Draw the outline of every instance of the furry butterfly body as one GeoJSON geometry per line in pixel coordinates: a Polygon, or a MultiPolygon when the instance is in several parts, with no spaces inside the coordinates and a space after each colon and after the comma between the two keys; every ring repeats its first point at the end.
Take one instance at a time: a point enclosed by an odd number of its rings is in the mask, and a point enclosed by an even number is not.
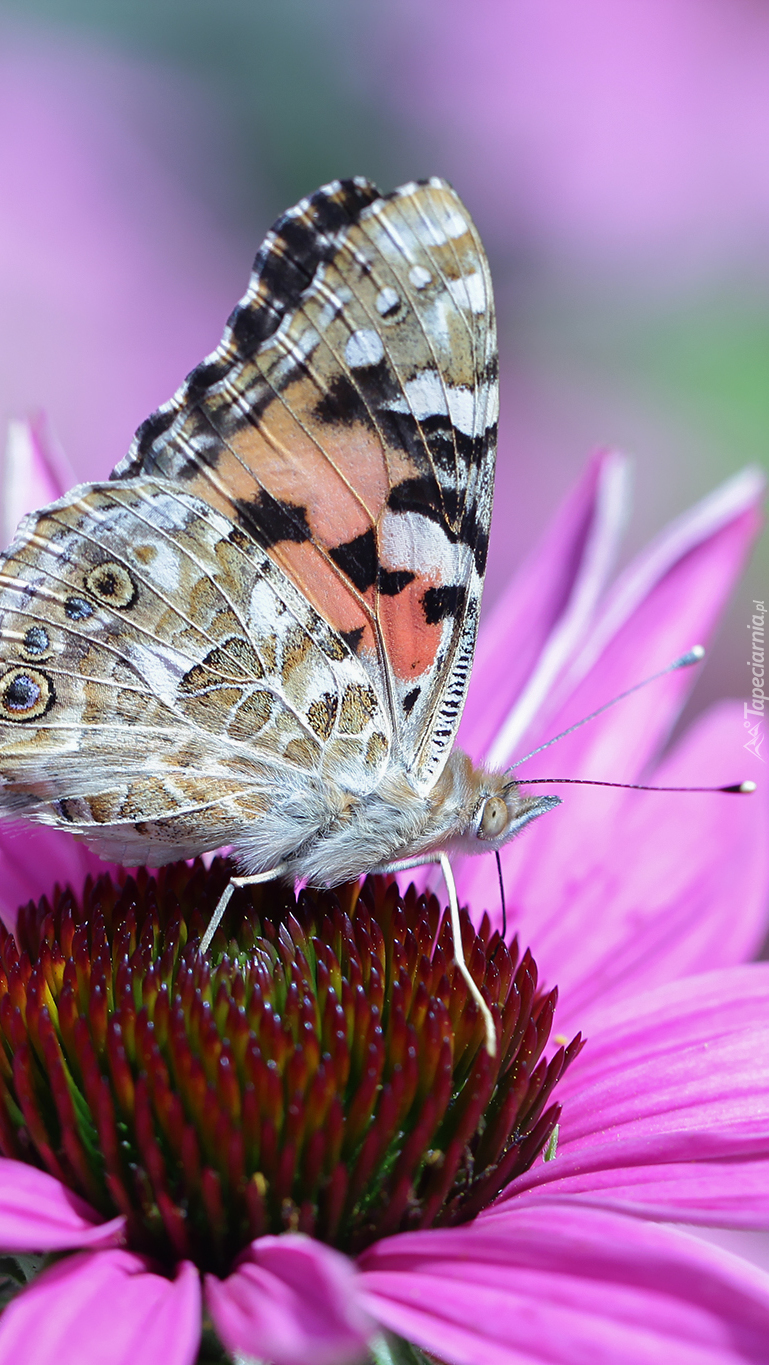
{"type": "Polygon", "coordinates": [[[83,486],[24,520],[0,567],[0,814],[65,827],[107,859],[157,865],[228,844],[249,874],[273,870],[323,885],[453,850],[478,851],[499,846],[556,798],[521,798],[507,775],[485,772],[453,747],[467,688],[476,636],[492,506],[497,410],[497,354],[491,283],[485,255],[471,218],[451,188],[440,179],[405,186],[384,198],[368,181],[357,179],[329,184],[280,218],[257,255],[248,290],[230,319],[220,346],[139,430],[129,453],[107,482],[83,486]]]}

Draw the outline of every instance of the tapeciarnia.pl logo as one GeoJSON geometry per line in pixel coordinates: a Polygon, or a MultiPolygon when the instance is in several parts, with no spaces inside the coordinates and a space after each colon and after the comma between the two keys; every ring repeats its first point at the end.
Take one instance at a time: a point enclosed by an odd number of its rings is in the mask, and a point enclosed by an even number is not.
{"type": "Polygon", "coordinates": [[[743,746],[763,762],[766,762],[760,751],[765,737],[763,729],[766,698],[764,690],[765,676],[765,633],[764,626],[766,611],[764,601],[753,600],[754,613],[747,627],[751,634],[751,656],[748,660],[748,665],[751,669],[751,702],[744,702],[744,725],[749,733],[749,739],[743,746]]]}

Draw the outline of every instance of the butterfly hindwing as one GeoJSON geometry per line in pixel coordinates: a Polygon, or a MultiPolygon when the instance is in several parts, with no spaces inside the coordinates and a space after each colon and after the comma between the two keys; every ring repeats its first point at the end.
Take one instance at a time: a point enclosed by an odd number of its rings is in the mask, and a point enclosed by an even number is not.
{"type": "Polygon", "coordinates": [[[163,862],[231,842],[269,815],[276,787],[293,783],[300,792],[314,773],[333,781],[341,768],[352,791],[371,790],[389,751],[387,715],[360,664],[285,575],[221,515],[163,481],[143,479],[89,486],[26,520],[0,570],[0,763],[3,775],[2,802],[6,811],[65,825],[106,855],[125,861],[163,862]]]}

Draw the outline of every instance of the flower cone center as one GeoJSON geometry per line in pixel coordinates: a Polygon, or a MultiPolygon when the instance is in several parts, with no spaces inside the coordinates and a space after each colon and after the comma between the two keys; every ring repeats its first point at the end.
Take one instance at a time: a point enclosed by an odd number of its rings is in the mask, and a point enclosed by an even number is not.
{"type": "Polygon", "coordinates": [[[172,865],[157,874],[87,882],[79,899],[68,888],[20,910],[15,936],[0,929],[0,1148],[4,1155],[42,1166],[105,1215],[126,1214],[129,1245],[171,1265],[182,1256],[222,1274],[251,1239],[272,1232],[302,1230],[351,1254],[395,1231],[468,1221],[531,1163],[549,1140],[560,1109],[550,1102],[553,1086],[581,1045],[578,1040],[544,1058],[557,994],[538,992],[534,960],[462,914],[465,958],[495,1017],[500,1045],[495,1059],[485,1051],[483,1020],[455,966],[450,928],[434,897],[403,896],[380,877],[298,897],[277,883],[236,891],[207,956],[199,953],[199,941],[233,868],[218,858],[208,871],[201,863],[172,865]]]}

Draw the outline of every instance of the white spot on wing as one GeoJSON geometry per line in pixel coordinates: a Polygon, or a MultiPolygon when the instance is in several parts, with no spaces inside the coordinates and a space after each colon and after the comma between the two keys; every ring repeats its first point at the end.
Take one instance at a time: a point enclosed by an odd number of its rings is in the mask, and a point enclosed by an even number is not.
{"type": "Polygon", "coordinates": [[[447,280],[447,287],[456,304],[463,309],[469,308],[475,314],[480,314],[486,311],[488,304],[485,282],[480,272],[476,271],[457,280],[447,280]]]}
{"type": "Polygon", "coordinates": [[[460,214],[458,210],[452,207],[448,209],[442,217],[441,221],[441,225],[447,237],[455,239],[464,235],[468,230],[468,224],[465,218],[460,214]]]}
{"type": "Polygon", "coordinates": [[[409,272],[409,278],[414,287],[418,289],[424,288],[431,283],[432,279],[431,273],[422,266],[416,265],[411,268],[409,272]]]}
{"type": "Polygon", "coordinates": [[[387,286],[380,290],[376,300],[376,307],[381,316],[385,316],[394,311],[400,303],[400,297],[394,288],[387,286]]]}
{"type": "Polygon", "coordinates": [[[444,384],[436,370],[426,370],[404,384],[404,396],[393,400],[387,406],[394,411],[411,414],[420,422],[432,416],[448,415],[455,426],[466,435],[474,436],[481,433],[477,430],[476,413],[485,413],[485,393],[483,387],[476,392],[469,388],[444,384]]]}
{"type": "Polygon", "coordinates": [[[467,546],[451,542],[440,525],[416,512],[388,513],[384,516],[380,529],[381,560],[384,566],[391,570],[408,570],[422,575],[439,583],[465,582],[468,578],[467,563],[470,553],[467,546]]]}
{"type": "Polygon", "coordinates": [[[377,364],[382,358],[384,354],[384,349],[382,341],[377,332],[372,329],[359,329],[352,333],[345,346],[345,358],[349,366],[353,369],[377,364]]]}
{"type": "Polygon", "coordinates": [[[432,416],[447,413],[447,406],[443,383],[437,371],[430,369],[426,369],[404,385],[405,400],[401,398],[393,400],[390,405],[396,411],[411,412],[418,421],[432,416]]]}
{"type": "Polygon", "coordinates": [[[485,419],[487,427],[493,426],[498,420],[499,414],[499,391],[497,383],[495,383],[485,386],[486,392],[486,396],[485,419]]]}
{"type": "Polygon", "coordinates": [[[476,435],[476,395],[471,389],[449,387],[448,391],[449,413],[453,423],[459,430],[468,435],[476,435]]]}
{"type": "MultiPolygon", "coordinates": [[[[175,549],[160,536],[154,536],[150,535],[150,543],[155,553],[152,559],[152,579],[160,585],[164,593],[175,593],[179,590],[180,582],[180,566],[179,557],[175,549]]],[[[134,525],[132,529],[131,541],[134,546],[140,538],[134,525]]],[[[139,572],[144,573],[144,564],[139,560],[139,572]]],[[[132,546],[129,542],[129,551],[132,546]]]]}

